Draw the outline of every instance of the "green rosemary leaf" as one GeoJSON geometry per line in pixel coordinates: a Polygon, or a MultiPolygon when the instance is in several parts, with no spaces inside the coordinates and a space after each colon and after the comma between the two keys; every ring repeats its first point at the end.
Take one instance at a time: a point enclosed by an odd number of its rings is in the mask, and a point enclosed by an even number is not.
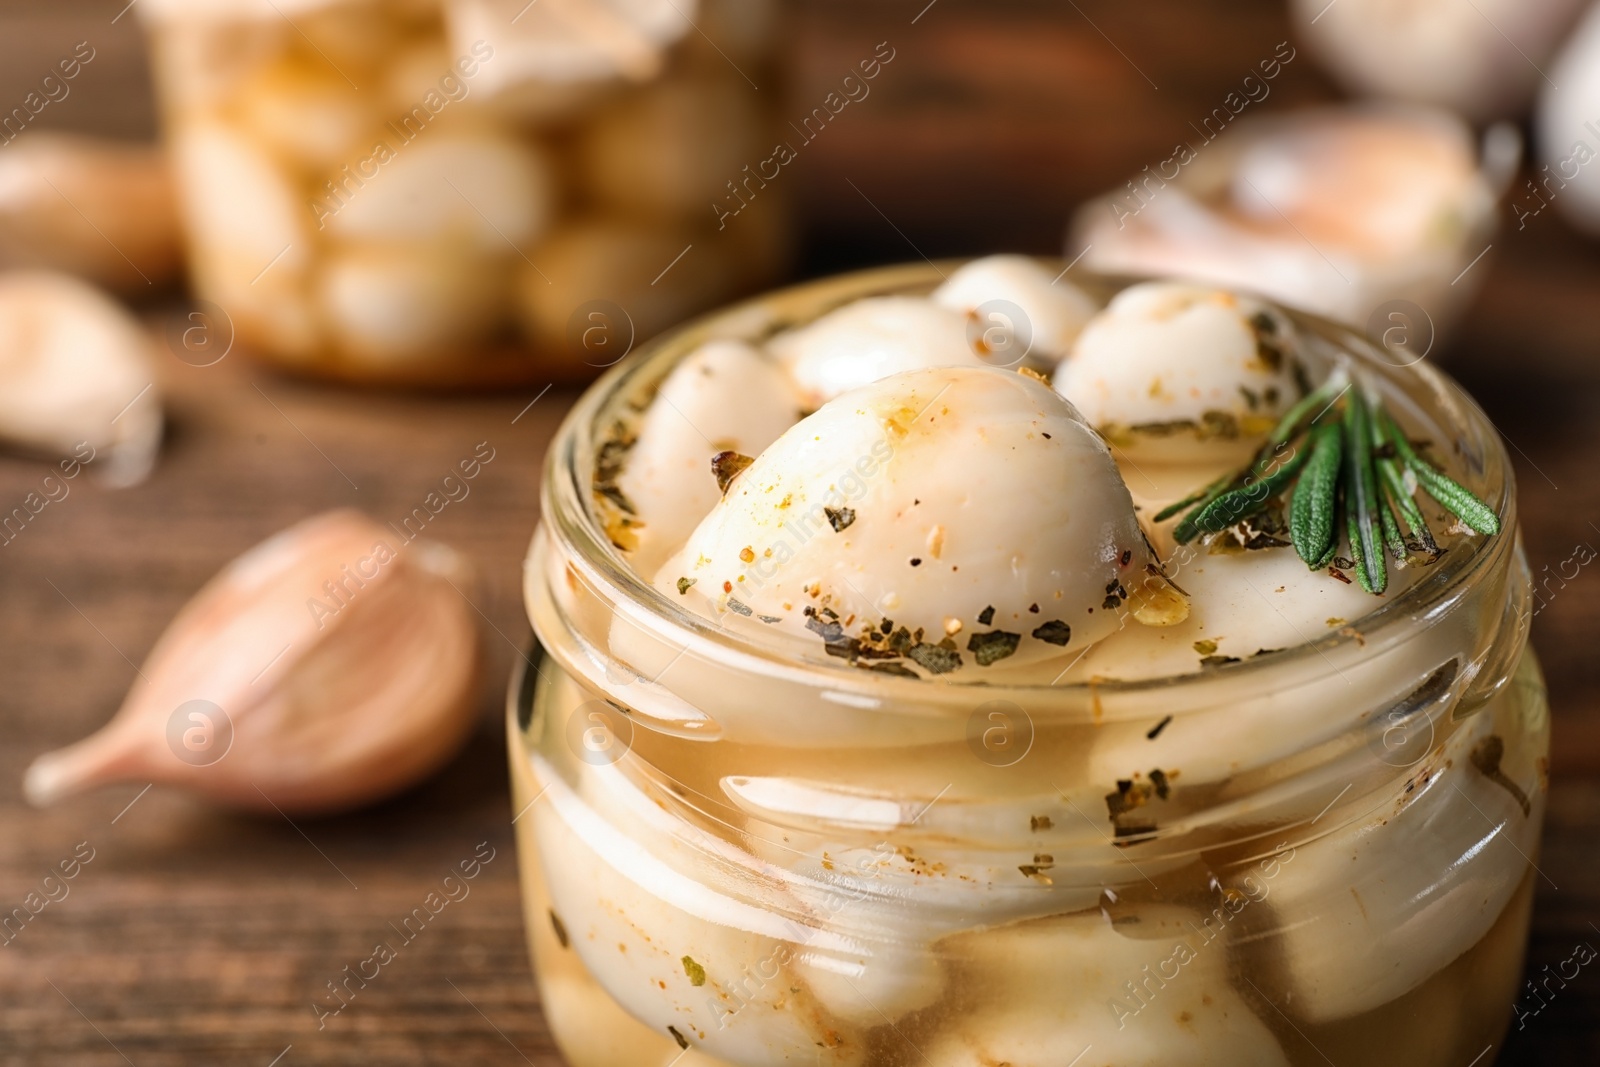
{"type": "Polygon", "coordinates": [[[1383,539],[1391,556],[1399,566],[1405,566],[1409,560],[1409,555],[1395,512],[1394,505],[1379,486],[1379,515],[1383,539]]]}
{"type": "Polygon", "coordinates": [[[1334,524],[1339,473],[1342,461],[1342,433],[1337,423],[1315,429],[1312,433],[1309,456],[1305,469],[1297,482],[1291,499],[1290,518],[1291,539],[1300,558],[1313,568],[1328,553],[1337,536],[1334,524]]]}
{"type": "Polygon", "coordinates": [[[1225,529],[1247,516],[1265,508],[1270,501],[1284,491],[1306,460],[1308,453],[1304,448],[1297,450],[1274,470],[1258,481],[1227,492],[1186,520],[1201,532],[1215,532],[1225,529]]]}
{"type": "Polygon", "coordinates": [[[1336,556],[1339,542],[1338,536],[1330,537],[1328,546],[1325,552],[1317,561],[1308,563],[1309,570],[1320,571],[1331,566],[1336,556]]]}
{"type": "Polygon", "coordinates": [[[1292,406],[1266,440],[1258,452],[1257,467],[1283,444],[1295,437],[1309,416],[1313,423],[1341,394],[1349,385],[1348,376],[1341,370],[1331,375],[1321,386],[1307,394],[1292,406]]]}
{"type": "Polygon", "coordinates": [[[1393,419],[1384,414],[1383,419],[1384,432],[1406,465],[1415,473],[1422,488],[1440,504],[1457,516],[1469,527],[1480,534],[1490,536],[1500,532],[1500,522],[1495,512],[1468,490],[1418,455],[1393,419]]]}
{"type": "Polygon", "coordinates": [[[1346,403],[1342,423],[1344,431],[1346,507],[1352,556],[1356,561],[1363,588],[1372,593],[1383,593],[1387,584],[1386,562],[1380,547],[1377,529],[1379,502],[1377,497],[1370,424],[1371,413],[1365,398],[1357,388],[1352,390],[1346,403]]]}
{"type": "MultiPolygon", "coordinates": [[[[1354,569],[1361,587],[1368,593],[1378,593],[1383,590],[1375,586],[1368,565],[1368,558],[1360,525],[1355,513],[1352,511],[1346,515],[1347,533],[1351,548],[1351,554],[1355,564],[1354,569]]],[[[1380,556],[1380,568],[1378,573],[1387,575],[1380,556]]]]}
{"type": "Polygon", "coordinates": [[[1152,521],[1159,523],[1168,519],[1194,504],[1205,505],[1229,488],[1240,476],[1236,473],[1231,473],[1220,478],[1185,498],[1169,505],[1156,513],[1152,521]]]}

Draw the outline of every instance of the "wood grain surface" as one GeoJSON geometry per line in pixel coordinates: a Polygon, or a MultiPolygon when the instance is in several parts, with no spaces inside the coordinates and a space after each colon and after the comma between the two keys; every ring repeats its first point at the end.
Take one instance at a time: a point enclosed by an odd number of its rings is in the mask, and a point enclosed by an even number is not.
{"type": "MultiPolygon", "coordinates": [[[[257,369],[236,353],[212,368],[193,368],[163,353],[160,374],[172,425],[159,469],[145,486],[112,492],[81,479],[0,553],[0,911],[10,911],[83,842],[94,851],[64,899],[49,905],[0,951],[0,1065],[37,1065],[558,1064],[529,977],[518,899],[501,728],[503,682],[528,633],[519,601],[520,557],[536,520],[539,461],[572,392],[533,390],[495,397],[371,395],[292,382],[257,369]],[[382,519],[406,514],[459,459],[487,439],[497,454],[465,499],[442,512],[430,533],[473,555],[487,579],[475,596],[490,654],[478,736],[440,776],[397,800],[355,815],[307,822],[229,815],[163,789],[116,788],[40,813],[22,805],[19,778],[33,756],[93,731],[114,711],[167,620],[219,566],[272,531],[329,506],[355,505],[382,519]],[[343,1013],[320,1030],[311,1003],[483,841],[496,851],[468,898],[447,908],[343,1013]]],[[[784,105],[800,115],[878,41],[892,41],[897,56],[873,89],[784,173],[805,222],[804,271],[1004,248],[1057,252],[1070,206],[1148,164],[1289,33],[1279,3],[1188,0],[1141,4],[955,0],[812,1],[794,15],[792,71],[784,105]]],[[[1600,315],[1600,245],[1579,239],[1549,212],[1501,235],[1476,270],[1485,288],[1452,344],[1433,355],[1474,392],[1510,442],[1520,484],[1524,541],[1535,572],[1557,571],[1580,544],[1600,546],[1600,315]]],[[[1556,716],[1553,780],[1529,972],[1567,958],[1582,940],[1600,945],[1600,740],[1599,571],[1591,565],[1553,594],[1533,625],[1556,716]]],[[[133,14],[111,23],[124,3],[0,2],[0,106],[20,94],[74,41],[92,39],[101,54],[44,124],[139,137],[155,128],[133,14]]],[[[1496,1054],[1503,1065],[1591,1064],[1600,1060],[1600,971],[1586,968],[1496,1054]]],[[[1304,54],[1277,81],[1270,107],[1332,98],[1327,83],[1304,54]]],[[[38,487],[44,463],[0,456],[0,509],[38,487]]],[[[157,322],[171,310],[158,299],[143,311],[157,322]]]]}

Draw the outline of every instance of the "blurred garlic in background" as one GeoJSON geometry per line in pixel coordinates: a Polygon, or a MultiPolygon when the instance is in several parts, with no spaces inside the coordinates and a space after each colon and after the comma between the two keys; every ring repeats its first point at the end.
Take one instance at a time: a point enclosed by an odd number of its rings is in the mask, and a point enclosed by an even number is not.
{"type": "Polygon", "coordinates": [[[1513,201],[1513,214],[1521,228],[1530,216],[1540,213],[1547,204],[1555,202],[1572,223],[1600,237],[1600,167],[1593,162],[1600,153],[1600,4],[1592,8],[1563,48],[1549,74],[1555,87],[1545,85],[1539,102],[1536,126],[1538,154],[1544,166],[1523,189],[1518,190],[1513,201]]]}
{"type": "Polygon", "coordinates": [[[0,268],[41,268],[65,271],[121,292],[143,293],[172,278],[179,266],[181,239],[171,181],[164,155],[157,146],[32,131],[0,152],[0,268]]]}
{"type": "Polygon", "coordinates": [[[1334,0],[1291,0],[1300,38],[1354,95],[1445,107],[1475,121],[1514,116],[1522,112],[1543,79],[1541,72],[1582,7],[1582,0],[1334,0]]]}
{"type": "Polygon", "coordinates": [[[94,458],[85,464],[97,479],[116,488],[136,484],[149,475],[159,450],[163,421],[151,352],[152,338],[126,310],[98,290],[71,276],[38,270],[0,275],[0,438],[22,448],[57,455],[77,454],[86,443],[94,458]]]}
{"type": "Polygon", "coordinates": [[[433,773],[455,754],[474,726],[479,657],[475,609],[467,602],[472,570],[463,556],[437,543],[409,541],[357,512],[341,510],[317,515],[273,536],[230,563],[178,614],[154,647],[125,703],[107,726],[84,741],[39,757],[25,774],[24,791],[31,804],[44,805],[87,790],[119,781],[152,781],[185,787],[227,805],[254,810],[311,813],[345,809],[386,797],[433,773]]]}
{"type": "Polygon", "coordinates": [[[1083,265],[1100,271],[1184,276],[1249,290],[1358,326],[1386,301],[1407,300],[1422,308],[1439,331],[1457,315],[1482,275],[1461,274],[1487,246],[1494,231],[1497,199],[1515,167],[1521,147],[1509,127],[1495,127],[1485,136],[1481,161],[1470,129],[1454,115],[1418,108],[1373,105],[1309,110],[1242,121],[1217,142],[1188,146],[1159,169],[1080,208],[1066,248],[1070,258],[1087,248],[1083,265]]]}

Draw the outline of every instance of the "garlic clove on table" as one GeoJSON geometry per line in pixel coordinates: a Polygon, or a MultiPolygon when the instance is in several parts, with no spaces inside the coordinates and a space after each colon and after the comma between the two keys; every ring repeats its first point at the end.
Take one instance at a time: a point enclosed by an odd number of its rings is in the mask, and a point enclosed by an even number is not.
{"type": "Polygon", "coordinates": [[[123,706],[107,726],[82,742],[39,757],[27,771],[23,789],[30,802],[41,806],[104,784],[134,780],[180,785],[231,806],[296,813],[346,809],[390,795],[436,770],[464,741],[474,722],[479,653],[474,609],[465,596],[472,570],[463,556],[439,544],[400,541],[391,530],[354,511],[338,509],[306,520],[266,540],[228,565],[182,610],[157,643],[123,706]]]}
{"type": "Polygon", "coordinates": [[[160,147],[75,136],[32,132],[0,152],[0,267],[60,269],[120,291],[145,291],[171,277],[179,267],[181,237],[172,178],[160,147]]]}
{"type": "Polygon", "coordinates": [[[123,488],[143,481],[154,465],[162,434],[162,412],[150,354],[151,339],[131,315],[99,291],[72,276],[40,271],[0,274],[0,439],[32,449],[76,456],[105,484],[123,488]]]}

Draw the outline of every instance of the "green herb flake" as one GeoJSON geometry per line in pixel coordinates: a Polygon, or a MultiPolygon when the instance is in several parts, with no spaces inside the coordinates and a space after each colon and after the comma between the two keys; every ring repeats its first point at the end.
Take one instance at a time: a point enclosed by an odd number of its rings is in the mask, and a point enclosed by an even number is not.
{"type": "Polygon", "coordinates": [[[733,479],[745,470],[754,462],[753,458],[730,450],[717,453],[711,460],[711,469],[716,478],[721,493],[725,494],[733,479]]]}
{"type": "Polygon", "coordinates": [[[1044,815],[1030,816],[1030,830],[1035,833],[1049,830],[1053,828],[1053,822],[1050,816],[1044,815]]]}
{"type": "Polygon", "coordinates": [[[985,667],[1013,655],[1020,644],[1021,634],[997,630],[984,633],[973,633],[968,640],[967,651],[972,652],[979,666],[985,667]]]}
{"type": "Polygon", "coordinates": [[[690,1046],[688,1040],[673,1026],[669,1025],[666,1028],[682,1050],[687,1050],[690,1046]]]}
{"type": "Polygon", "coordinates": [[[752,609],[734,597],[729,596],[727,599],[727,607],[734,612],[742,616],[748,617],[753,614],[752,609]]]}
{"type": "Polygon", "coordinates": [[[682,577],[678,577],[676,584],[677,591],[681,595],[685,595],[689,589],[696,584],[697,579],[682,577]]]}
{"type": "Polygon", "coordinates": [[[1069,644],[1071,639],[1071,626],[1060,620],[1051,620],[1044,623],[1032,631],[1031,636],[1037,639],[1056,646],[1065,646],[1069,644]]]}
{"type": "Polygon", "coordinates": [[[823,510],[830,524],[835,532],[841,532],[853,524],[856,518],[856,510],[849,508],[833,508],[825,506],[823,510]]]}
{"type": "Polygon", "coordinates": [[[987,626],[992,623],[995,612],[995,608],[991,605],[982,610],[977,617],[978,624],[987,626]]]}
{"type": "MultiPolygon", "coordinates": [[[[951,672],[963,666],[959,652],[928,643],[917,643],[906,649],[904,655],[930,673],[937,675],[951,672]]],[[[978,662],[983,662],[981,655],[978,662]]]]}
{"type": "Polygon", "coordinates": [[[1215,654],[1218,648],[1216,640],[1206,639],[1194,641],[1193,646],[1195,652],[1202,656],[1209,656],[1215,654]]]}
{"type": "Polygon", "coordinates": [[[697,987],[704,986],[706,981],[706,973],[704,968],[690,956],[686,955],[681,960],[684,971],[692,986],[697,987]]]}

